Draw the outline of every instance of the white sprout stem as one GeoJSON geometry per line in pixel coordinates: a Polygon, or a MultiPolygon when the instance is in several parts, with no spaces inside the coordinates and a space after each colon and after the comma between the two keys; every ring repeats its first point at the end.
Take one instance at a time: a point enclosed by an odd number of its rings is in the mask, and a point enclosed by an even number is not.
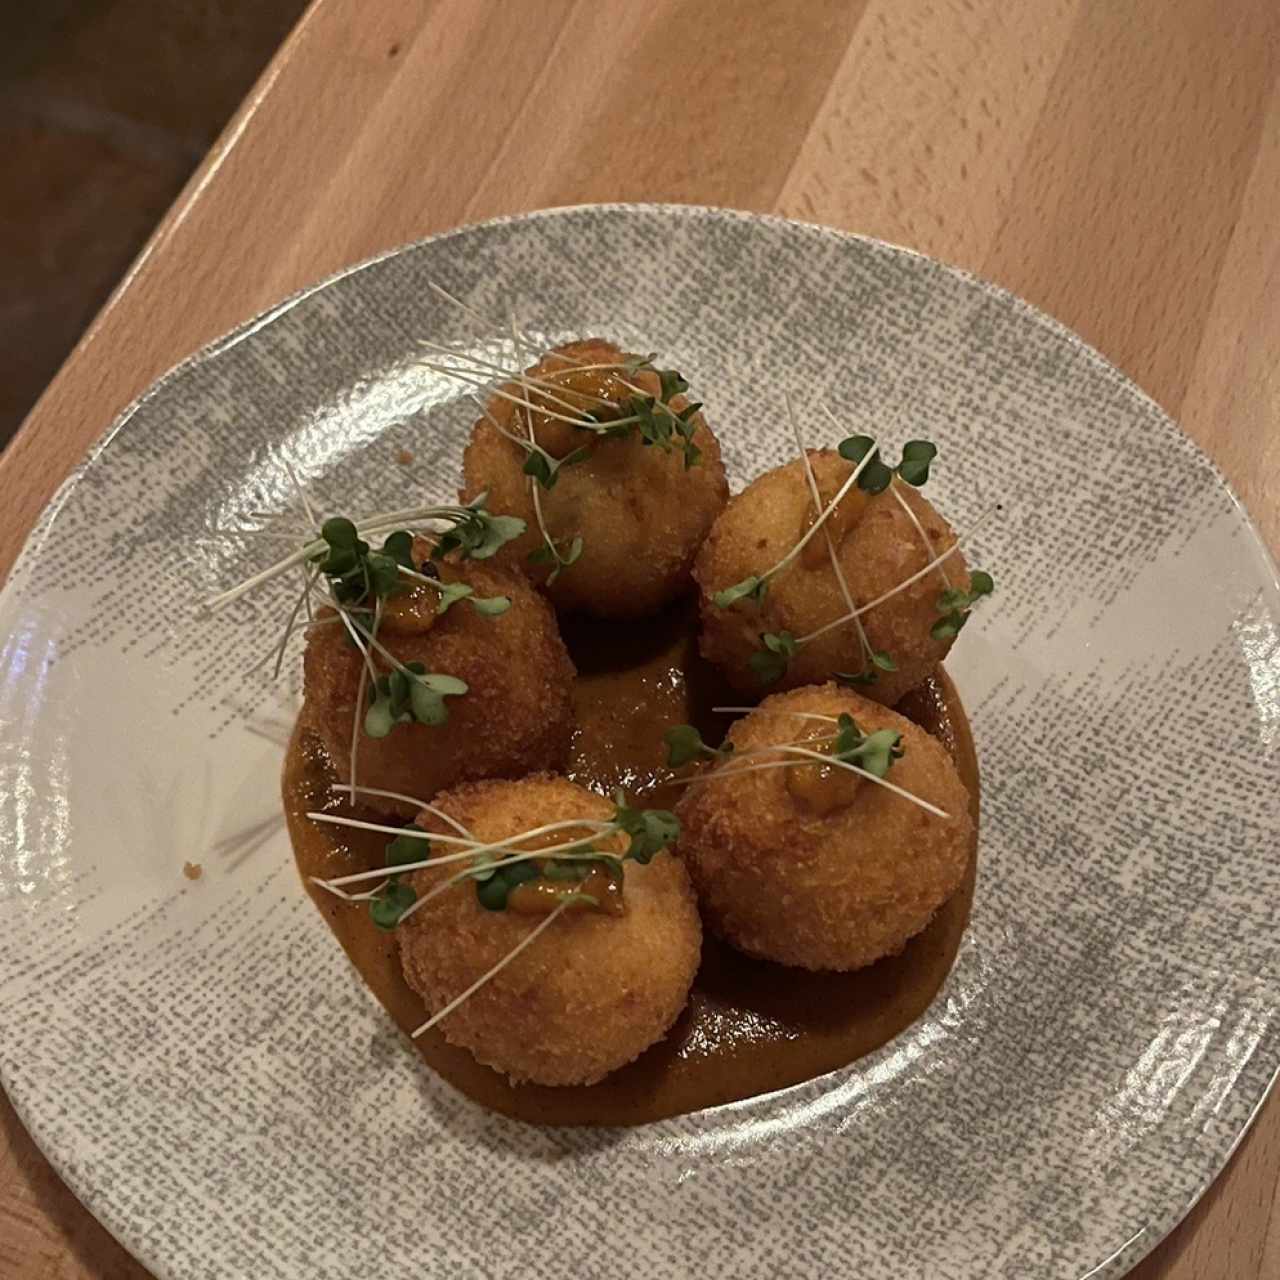
{"type": "Polygon", "coordinates": [[[435,1014],[411,1033],[412,1038],[417,1038],[429,1030],[490,981],[518,956],[557,920],[570,905],[571,901],[565,901],[558,906],[523,939],[518,943],[494,966],[435,1014]]]}
{"type": "Polygon", "coordinates": [[[869,771],[830,756],[798,746],[788,745],[778,749],[790,754],[848,770],[870,780],[893,793],[915,804],[928,812],[945,819],[950,818],[949,814],[903,788],[869,771]]]}
{"type": "MultiPolygon", "coordinates": [[[[933,546],[928,535],[913,509],[899,491],[896,480],[890,486],[890,491],[915,528],[927,555],[933,555],[933,546]]],[[[940,577],[948,590],[953,586],[945,564],[941,562],[937,566],[940,577]]]]}
{"type": "MultiPolygon", "coordinates": [[[[348,791],[397,800],[415,806],[421,810],[429,813],[450,825],[462,836],[475,843],[479,843],[467,827],[443,810],[417,797],[389,790],[364,786],[351,787],[345,784],[331,784],[331,789],[337,791],[348,791]]],[[[437,835],[437,839],[444,838],[437,835]]]]}
{"type": "MultiPolygon", "coordinates": [[[[496,851],[507,850],[514,854],[528,853],[537,857],[545,857],[573,850],[599,838],[602,832],[617,830],[615,823],[586,819],[565,820],[511,836],[501,841],[482,844],[417,829],[370,823],[340,815],[310,812],[305,815],[312,820],[329,824],[383,832],[395,836],[409,836],[416,839],[433,840],[443,843],[470,846],[461,852],[428,859],[394,868],[397,873],[440,867],[496,851]],[[592,831],[591,835],[532,851],[513,848],[516,844],[546,833],[569,828],[585,828],[592,831]]],[[[356,883],[386,875],[386,867],[316,882],[329,887],[356,883]]]]}
{"type": "Polygon", "coordinates": [[[760,576],[762,581],[772,577],[793,561],[808,543],[825,525],[826,520],[853,486],[876,452],[874,444],[840,488],[830,503],[823,508],[813,524],[791,550],[775,565],[760,576]]]}
{"type": "Polygon", "coordinates": [[[284,458],[283,466],[300,500],[312,528],[319,528],[320,522],[305,490],[292,465],[288,460],[284,458]]]}
{"type": "Polygon", "coordinates": [[[444,585],[441,580],[409,569],[402,565],[397,564],[397,570],[401,575],[433,587],[443,594],[444,585]]]}
{"type": "MultiPolygon", "coordinates": [[[[510,857],[500,860],[495,859],[475,867],[469,867],[449,877],[411,904],[398,918],[397,925],[401,923],[448,890],[472,877],[479,871],[495,870],[516,863],[522,863],[544,858],[548,851],[535,851],[519,852],[510,857]]],[[[580,862],[598,861],[601,855],[597,852],[590,851],[581,853],[570,852],[559,855],[560,860],[580,862]]],[[[353,899],[358,895],[346,895],[353,899]]]]}
{"type": "MultiPolygon", "coordinates": [[[[563,561],[546,525],[539,490],[539,484],[536,477],[529,477],[530,494],[536,522],[545,544],[551,552],[557,564],[563,561]]],[[[495,429],[523,446],[523,442],[503,429],[483,402],[477,397],[472,396],[483,415],[495,429]]],[[[531,418],[527,422],[530,443],[535,449],[539,448],[535,439],[531,418]]]]}
{"type": "Polygon", "coordinates": [[[354,625],[351,621],[347,610],[335,600],[329,599],[317,590],[317,595],[336,610],[353,641],[361,653],[370,680],[376,683],[377,673],[372,661],[369,650],[354,625]]]}
{"type": "MultiPolygon", "coordinates": [[[[603,854],[599,851],[574,852],[586,841],[578,841],[558,845],[548,849],[531,851],[513,851],[510,856],[500,859],[492,859],[468,866],[439,884],[404,911],[398,919],[398,924],[453,886],[475,876],[479,872],[494,870],[516,862],[528,862],[554,855],[558,860],[575,861],[596,861],[605,856],[617,858],[618,854],[603,854]]],[[[361,883],[381,878],[384,882],[391,876],[456,864],[474,857],[471,852],[457,854],[361,873],[356,877],[328,880],[316,876],[309,877],[312,883],[344,901],[363,901],[376,894],[383,886],[366,893],[348,893],[340,886],[349,883],[361,883]]]]}
{"type": "MultiPolygon", "coordinates": [[[[313,625],[316,621],[311,599],[310,587],[314,584],[308,576],[308,571],[305,566],[298,566],[303,578],[305,587],[303,595],[308,626],[313,625]]],[[[315,572],[318,574],[318,567],[315,572]]]]}
{"type": "MultiPolygon", "coordinates": [[[[349,758],[349,780],[353,795],[357,784],[357,766],[360,736],[368,687],[362,678],[358,683],[357,694],[354,708],[349,758]]],[[[376,601],[374,618],[370,635],[371,642],[376,636],[382,614],[382,599],[376,601]]],[[[373,667],[370,662],[369,669],[372,674],[373,667]]],[[[334,603],[338,605],[335,596],[334,603]]]]}
{"type": "Polygon", "coordinates": [[[348,610],[335,599],[325,596],[317,590],[316,594],[340,614],[349,633],[365,657],[367,669],[371,680],[376,684],[377,674],[370,655],[371,650],[377,652],[394,669],[399,671],[409,679],[419,683],[426,684],[426,677],[410,670],[407,666],[376,639],[377,622],[380,618],[381,600],[379,600],[372,633],[364,633],[363,642],[350,620],[348,610]]]}
{"type": "MultiPolygon", "coordinates": [[[[768,749],[790,754],[796,757],[847,770],[878,785],[938,817],[949,819],[949,814],[910,792],[866,770],[831,756],[792,745],[778,745],[768,749]]],[[[677,785],[695,785],[724,779],[739,774],[771,769],[796,767],[791,761],[773,761],[760,764],[736,767],[732,760],[729,766],[687,779],[677,780],[677,785]]],[[[736,759],[749,758],[745,755],[736,759]]]]}
{"type": "MultiPolygon", "coordinates": [[[[857,606],[851,594],[835,545],[828,528],[824,525],[823,532],[831,565],[848,612],[856,628],[863,656],[864,665],[869,661],[872,651],[870,643],[860,619],[857,615],[857,606]]],[[[821,496],[814,471],[801,435],[789,393],[785,398],[790,423],[811,494],[815,514],[820,513],[822,507],[821,496]]]]}
{"type": "MultiPolygon", "coordinates": [[[[278,562],[255,574],[238,585],[207,600],[206,607],[211,610],[217,610],[249,593],[257,587],[299,564],[305,564],[329,545],[320,537],[306,543],[278,562]]],[[[434,505],[376,514],[355,523],[358,534],[365,535],[399,527],[407,522],[430,519],[461,520],[473,514],[472,508],[434,505]]]]}
{"type": "MultiPolygon", "coordinates": [[[[957,539],[952,545],[935,557],[921,569],[856,611],[860,615],[866,613],[908,588],[935,569],[940,563],[959,552],[963,539],[957,539]]],[[[797,646],[805,644],[833,629],[843,624],[847,619],[841,617],[796,640],[797,646]]],[[[986,512],[973,527],[965,537],[971,537],[1000,509],[998,504],[986,512]]]]}
{"type": "MultiPolygon", "coordinates": [[[[461,310],[472,318],[477,324],[486,329],[491,327],[491,322],[476,309],[463,301],[433,281],[428,281],[428,287],[438,295],[461,310]]],[[[540,353],[540,349],[530,340],[526,338],[522,341],[527,349],[536,355],[540,353]]]]}
{"type": "Polygon", "coordinates": [[[757,713],[777,715],[789,715],[799,718],[833,724],[839,724],[837,717],[813,713],[780,709],[776,710],[762,707],[732,706],[715,706],[710,709],[714,713],[737,714],[750,714],[757,713]]]}
{"type": "MultiPolygon", "coordinates": [[[[486,384],[491,383],[495,374],[504,380],[516,382],[528,390],[539,391],[563,407],[576,411],[578,406],[552,393],[568,389],[561,385],[544,379],[523,370],[516,369],[467,353],[462,353],[443,345],[420,339],[417,344],[424,348],[475,365],[474,369],[465,369],[458,370],[477,378],[483,377],[486,384]]],[[[573,392],[602,405],[612,403],[608,398],[577,390],[573,392]]],[[[606,366],[587,366],[597,368],[626,368],[621,364],[606,366]]],[[[575,373],[584,369],[574,369],[575,373]]]]}
{"type": "Polygon", "coordinates": [[[313,570],[309,576],[305,577],[303,589],[291,610],[280,641],[249,668],[248,674],[255,672],[274,657],[275,661],[272,676],[273,680],[277,679],[280,673],[287,644],[295,629],[298,616],[305,602],[310,616],[310,592],[318,571],[313,570]]]}
{"type": "Polygon", "coordinates": [[[514,304],[509,304],[508,311],[508,318],[513,344],[513,353],[518,360],[521,347],[541,358],[540,350],[535,342],[524,333],[518,322],[516,311],[514,304]]]}
{"type": "MultiPolygon", "coordinates": [[[[404,836],[411,838],[464,847],[467,857],[480,847],[480,842],[470,835],[464,836],[428,832],[416,826],[396,826],[319,811],[308,811],[305,816],[311,820],[321,823],[355,829],[382,833],[397,837],[404,836]]],[[[339,879],[323,880],[324,884],[343,884],[387,874],[386,867],[373,871],[355,873],[339,879]]],[[[440,859],[425,859],[419,864],[414,864],[409,870],[439,864],[440,859]]],[[[351,790],[348,784],[342,784],[334,789],[351,790]]],[[[356,790],[362,792],[372,790],[359,785],[356,790]]],[[[389,791],[376,794],[393,795],[389,791]]]]}
{"type": "Polygon", "coordinates": [[[570,417],[548,408],[533,405],[527,397],[520,398],[499,387],[492,387],[491,380],[478,375],[472,375],[466,371],[424,361],[422,367],[449,376],[479,389],[486,390],[491,394],[534,412],[540,413],[547,417],[589,430],[597,429],[599,425],[588,420],[582,412],[576,417],[570,417]]]}
{"type": "Polygon", "coordinates": [[[349,755],[349,785],[354,794],[357,783],[357,761],[361,723],[364,715],[367,684],[362,678],[358,685],[354,710],[349,755]]]}

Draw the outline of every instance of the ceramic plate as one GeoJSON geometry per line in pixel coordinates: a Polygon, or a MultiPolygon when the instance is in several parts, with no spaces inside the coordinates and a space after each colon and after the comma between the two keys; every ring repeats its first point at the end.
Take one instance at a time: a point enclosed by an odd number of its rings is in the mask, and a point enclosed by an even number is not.
{"type": "Polygon", "coordinates": [[[1266,1094],[1279,1060],[1280,604],[1274,566],[1215,468],[1149,399],[1075,336],[1004,292],[925,258],[873,241],[773,219],[689,208],[590,206],[477,226],[395,252],[288,301],[166,376],[112,427],[44,513],[0,601],[0,1075],[22,1119],[90,1211],[161,1277],[749,1277],[906,1276],[950,1280],[1118,1277],[1164,1236],[1223,1165],[1266,1094]],[[830,440],[816,409],[828,403],[850,430],[939,443],[934,499],[962,532],[996,499],[1005,509],[970,545],[1000,584],[948,663],[971,713],[984,776],[979,885],[956,968],[925,1017],[871,1058],[797,1088],[630,1131],[540,1130],[480,1110],[427,1072],[362,986],[298,882],[280,817],[277,776],[298,690],[253,668],[292,588],[284,581],[211,619],[195,603],[271,560],[302,519],[283,467],[289,460],[316,494],[360,511],[402,505],[407,478],[429,499],[452,492],[471,413],[455,387],[421,370],[417,338],[498,345],[513,301],[528,329],[554,340],[596,332],[669,356],[705,398],[735,488],[791,454],[782,401],[789,392],[815,440],[830,440]],[[483,324],[439,299],[434,280],[474,306],[483,324]]]}

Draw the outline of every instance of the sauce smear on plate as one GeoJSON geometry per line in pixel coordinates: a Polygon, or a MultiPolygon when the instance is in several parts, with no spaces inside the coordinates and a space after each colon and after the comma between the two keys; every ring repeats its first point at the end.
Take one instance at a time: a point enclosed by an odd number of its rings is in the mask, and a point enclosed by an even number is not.
{"type": "MultiPolygon", "coordinates": [[[[896,708],[946,745],[970,794],[975,833],[968,874],[957,892],[900,954],[850,974],[816,974],[747,958],[705,933],[702,962],[686,1009],[665,1039],[597,1085],[559,1088],[515,1084],[451,1045],[436,1028],[414,1042],[430,1067],[476,1102],[515,1118],[542,1124],[632,1125],[796,1085],[850,1063],[884,1044],[922,1015],[951,968],[967,922],[974,886],[979,781],[975,752],[963,709],[947,675],[941,673],[896,708]]],[[[571,619],[564,635],[580,674],[574,694],[579,724],[568,776],[607,795],[619,786],[651,807],[672,807],[679,794],[666,767],[662,733],[674,723],[695,723],[708,742],[718,742],[733,717],[711,713],[712,705],[743,705],[696,654],[696,611],[685,606],[640,627],[571,619]]],[[[406,1034],[426,1019],[425,1008],[401,976],[394,935],[376,929],[364,904],[347,904],[309,883],[309,876],[329,877],[382,865],[388,836],[309,822],[306,810],[349,812],[349,805],[329,790],[332,768],[316,740],[300,722],[289,747],[284,774],[284,805],[299,870],[314,901],[372,991],[406,1034]]]]}

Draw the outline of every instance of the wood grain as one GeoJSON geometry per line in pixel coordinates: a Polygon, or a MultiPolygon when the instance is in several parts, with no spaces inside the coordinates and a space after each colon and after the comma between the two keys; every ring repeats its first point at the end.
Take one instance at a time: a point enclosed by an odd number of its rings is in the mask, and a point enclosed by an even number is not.
{"type": "MultiPolygon", "coordinates": [[[[753,0],[752,4],[694,0],[543,0],[539,3],[318,0],[294,32],[0,461],[0,574],[56,486],[121,409],[172,363],[290,292],[363,256],[470,219],[587,199],[676,200],[773,210],[909,244],[992,277],[1077,328],[1156,397],[1217,460],[1276,550],[1280,543],[1280,8],[1273,0],[1028,0],[753,0]]],[[[1271,1102],[1223,1175],[1185,1222],[1132,1273],[1135,1280],[1271,1280],[1280,1275],[1280,1104],[1271,1102]]],[[[22,1279],[142,1280],[146,1275],[79,1206],[31,1143],[7,1103],[0,1102],[0,1274],[22,1279]]]]}

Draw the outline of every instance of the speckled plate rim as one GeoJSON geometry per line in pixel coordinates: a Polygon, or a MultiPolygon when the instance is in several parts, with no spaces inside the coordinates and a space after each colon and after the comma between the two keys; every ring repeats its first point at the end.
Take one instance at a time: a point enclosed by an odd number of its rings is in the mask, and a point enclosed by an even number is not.
{"type": "MultiPolygon", "coordinates": [[[[1180,433],[1231,503],[1249,535],[1258,564],[1265,569],[1273,603],[1280,603],[1280,566],[1232,485],[1214,460],[1157,401],[1105,355],[1059,319],[998,284],[911,247],[876,237],[795,218],[712,205],[650,202],[597,202],[549,207],[467,223],[391,247],[300,288],[171,366],[116,415],[56,488],[28,532],[0,589],[0,606],[33,567],[62,508],[113,441],[139,411],[178,380],[271,325],[310,298],[389,259],[486,229],[583,213],[643,213],[676,218],[709,218],[760,224],[777,230],[799,229],[841,242],[859,243],[897,255],[917,259],[999,301],[1037,327],[1055,335],[1180,433]]],[[[1119,1280],[1150,1254],[1190,1213],[1231,1161],[1280,1081],[1280,1059],[1228,1147],[1179,1206],[1171,1206],[1161,1215],[1159,1230],[1142,1229],[1072,1280],[1119,1280]]],[[[0,1059],[0,1083],[24,1128],[57,1174],[101,1225],[138,1261],[162,1280],[168,1276],[163,1260],[153,1256],[128,1218],[99,1203],[91,1178],[77,1176],[30,1123],[19,1088],[16,1094],[0,1059]]],[[[751,1098],[752,1104],[792,1094],[805,1086],[799,1085],[751,1098]]],[[[892,1043],[863,1061],[870,1067],[892,1047],[892,1043]]],[[[703,1113],[728,1111],[744,1104],[731,1102],[703,1113]]]]}

